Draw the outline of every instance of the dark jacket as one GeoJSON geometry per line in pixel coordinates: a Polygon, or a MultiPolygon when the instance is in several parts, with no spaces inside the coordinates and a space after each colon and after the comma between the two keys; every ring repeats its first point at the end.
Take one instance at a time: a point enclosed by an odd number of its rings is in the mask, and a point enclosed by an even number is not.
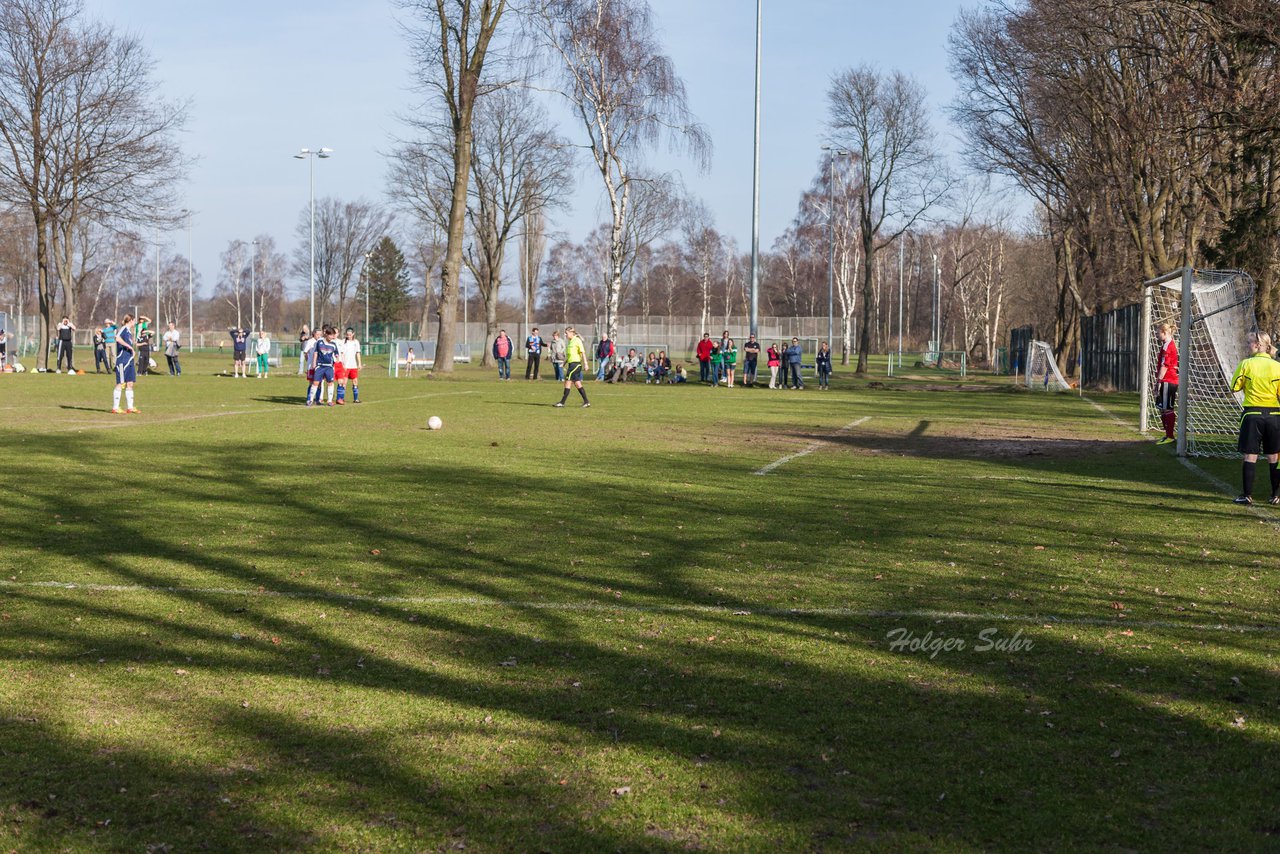
{"type": "Polygon", "coordinates": [[[494,339],[492,349],[492,353],[495,358],[512,358],[514,354],[514,345],[509,336],[499,336],[494,339]],[[499,351],[499,341],[506,341],[506,355],[502,356],[499,351]]]}

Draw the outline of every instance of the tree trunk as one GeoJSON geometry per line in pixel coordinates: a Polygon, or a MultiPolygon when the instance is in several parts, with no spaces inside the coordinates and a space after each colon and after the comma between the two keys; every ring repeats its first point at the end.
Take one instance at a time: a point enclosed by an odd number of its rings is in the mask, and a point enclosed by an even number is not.
{"type": "Polygon", "coordinates": [[[863,252],[863,307],[863,320],[859,336],[858,357],[855,372],[858,376],[867,374],[869,354],[871,345],[870,332],[872,318],[871,305],[873,298],[873,265],[875,261],[874,237],[868,218],[864,217],[862,224],[863,252]]]}
{"type": "Polygon", "coordinates": [[[452,373],[454,369],[453,356],[459,293],[459,277],[461,272],[471,157],[471,106],[469,102],[463,109],[463,116],[455,126],[454,167],[454,182],[449,214],[446,255],[441,267],[441,302],[438,314],[439,320],[433,373],[452,373]]]}
{"type": "Polygon", "coordinates": [[[37,371],[47,370],[52,332],[53,299],[50,293],[49,280],[49,244],[47,232],[48,221],[42,210],[38,210],[38,206],[34,217],[37,236],[37,276],[38,306],[40,319],[37,352],[37,371]]]}

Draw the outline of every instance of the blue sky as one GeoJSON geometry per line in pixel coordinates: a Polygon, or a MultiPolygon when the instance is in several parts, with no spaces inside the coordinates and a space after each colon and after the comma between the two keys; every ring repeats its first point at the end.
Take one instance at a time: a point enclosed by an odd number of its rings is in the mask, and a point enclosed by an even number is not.
{"type": "MultiPolygon", "coordinates": [[[[335,148],[334,158],[316,163],[316,196],[383,199],[386,152],[402,128],[396,118],[413,104],[409,63],[389,0],[314,0],[308,3],[237,0],[209,3],[166,0],[85,0],[90,13],[142,37],[156,61],[156,75],[166,96],[191,99],[191,121],[182,143],[198,160],[186,189],[187,206],[198,212],[193,225],[194,259],[208,290],[216,276],[218,255],[230,239],[272,233],[283,251],[292,251],[297,214],[307,203],[308,163],[291,158],[301,146],[335,148]]],[[[762,171],[762,248],[767,249],[791,219],[798,196],[818,167],[829,78],[838,70],[865,62],[918,77],[928,91],[940,138],[950,151],[959,148],[943,111],[955,89],[947,71],[946,37],[962,4],[953,0],[790,0],[765,0],[762,171]]],[[[755,0],[651,0],[668,50],[687,86],[692,109],[711,132],[716,154],[710,171],[699,175],[687,162],[655,157],[655,166],[681,171],[689,188],[706,201],[721,228],[747,249],[750,237],[755,0]]],[[[602,209],[596,179],[584,170],[571,209],[557,215],[551,227],[577,240],[600,220],[602,209]]],[[[186,253],[186,234],[173,234],[174,248],[186,253]]],[[[567,124],[562,131],[572,138],[577,130],[567,124]]]]}

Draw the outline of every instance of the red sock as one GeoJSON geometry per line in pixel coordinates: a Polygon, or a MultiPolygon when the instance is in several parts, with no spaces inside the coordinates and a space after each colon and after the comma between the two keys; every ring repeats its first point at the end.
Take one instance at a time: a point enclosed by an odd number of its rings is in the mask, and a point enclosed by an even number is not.
{"type": "Polygon", "coordinates": [[[1166,411],[1161,413],[1161,417],[1167,438],[1173,438],[1176,424],[1176,413],[1173,411],[1166,411]]]}

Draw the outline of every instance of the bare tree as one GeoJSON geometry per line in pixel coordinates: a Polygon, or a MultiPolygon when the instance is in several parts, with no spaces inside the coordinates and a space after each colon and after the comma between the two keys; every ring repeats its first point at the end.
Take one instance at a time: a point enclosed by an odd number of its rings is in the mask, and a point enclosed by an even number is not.
{"type": "Polygon", "coordinates": [[[546,219],[541,210],[532,209],[525,216],[519,244],[519,276],[523,300],[526,310],[526,324],[534,319],[534,313],[546,251],[546,219]]]}
{"type": "Polygon", "coordinates": [[[864,65],[835,75],[829,92],[830,128],[833,139],[852,153],[854,174],[859,186],[858,225],[862,242],[862,276],[863,320],[858,343],[857,373],[865,374],[871,346],[874,265],[877,253],[911,228],[946,196],[950,183],[930,128],[923,89],[912,79],[898,72],[886,75],[864,65]]]}
{"type": "MultiPolygon", "coordinates": [[[[391,223],[389,214],[367,201],[344,202],[327,196],[317,201],[315,209],[315,282],[317,303],[323,307],[333,306],[336,311],[332,321],[341,328],[347,321],[347,302],[356,283],[355,278],[366,255],[389,230],[391,223]]],[[[311,221],[309,208],[304,208],[300,213],[295,232],[299,239],[293,260],[292,271],[296,277],[308,279],[311,271],[311,250],[309,240],[311,221]]]]}
{"type": "Polygon", "coordinates": [[[595,169],[600,175],[611,213],[607,265],[604,323],[611,336],[615,335],[629,253],[637,248],[627,240],[634,182],[640,177],[643,153],[664,141],[692,155],[699,166],[706,166],[711,152],[710,138],[688,109],[686,90],[670,58],[662,51],[648,0],[548,0],[540,7],[538,20],[542,34],[553,55],[559,59],[562,91],[584,130],[595,169]]]}
{"type": "Polygon", "coordinates": [[[244,328],[243,318],[251,287],[251,273],[249,268],[252,252],[252,246],[241,239],[232,239],[221,254],[219,276],[215,289],[215,297],[234,310],[235,328],[244,328]]]}
{"type": "Polygon", "coordinates": [[[463,262],[468,194],[473,152],[473,116],[478,99],[504,83],[485,73],[490,50],[507,9],[506,0],[398,0],[413,20],[403,28],[417,67],[415,73],[418,88],[428,96],[428,115],[412,122],[419,131],[430,131],[443,111],[450,133],[450,164],[447,175],[448,201],[445,254],[440,266],[441,300],[438,312],[437,353],[445,356],[434,361],[433,372],[452,372],[459,283],[459,275],[463,262]]]}
{"type": "MultiPolygon", "coordinates": [[[[29,211],[36,244],[38,306],[42,321],[36,366],[46,369],[55,298],[50,275],[61,269],[64,283],[73,281],[68,260],[74,252],[73,232],[80,217],[114,217],[155,223],[171,216],[174,182],[184,172],[186,161],[171,136],[185,124],[185,108],[155,99],[150,60],[138,40],[121,35],[104,24],[85,20],[80,0],[4,0],[0,5],[0,137],[5,153],[0,158],[0,183],[8,196],[29,211]]],[[[74,300],[73,286],[64,290],[74,300]]]]}

